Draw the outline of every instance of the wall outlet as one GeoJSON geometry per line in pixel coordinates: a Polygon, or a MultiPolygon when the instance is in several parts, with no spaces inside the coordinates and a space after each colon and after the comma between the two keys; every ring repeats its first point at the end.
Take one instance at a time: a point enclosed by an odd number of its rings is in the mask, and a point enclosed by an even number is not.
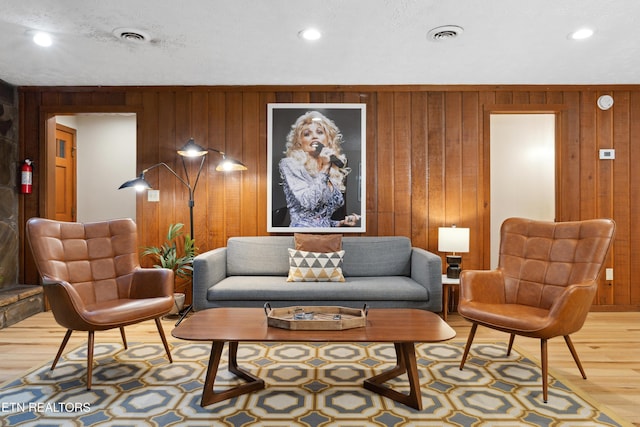
{"type": "Polygon", "coordinates": [[[611,160],[615,159],[615,149],[600,149],[599,152],[599,158],[602,159],[606,159],[611,160]]]}
{"type": "Polygon", "coordinates": [[[605,280],[610,281],[614,280],[613,269],[614,268],[606,268],[605,271],[605,280]]]}
{"type": "Polygon", "coordinates": [[[147,200],[150,202],[159,202],[160,200],[159,190],[148,190],[147,194],[148,198],[147,200]]]}

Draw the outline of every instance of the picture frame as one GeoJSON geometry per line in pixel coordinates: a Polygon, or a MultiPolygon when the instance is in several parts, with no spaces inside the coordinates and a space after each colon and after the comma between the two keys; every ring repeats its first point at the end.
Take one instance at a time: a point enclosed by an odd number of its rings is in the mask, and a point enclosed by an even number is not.
{"type": "MultiPolygon", "coordinates": [[[[267,192],[267,231],[287,233],[295,232],[332,233],[362,233],[366,231],[366,104],[352,103],[269,103],[267,115],[267,167],[268,173],[267,192]],[[308,203],[304,205],[297,202],[303,199],[308,202],[308,198],[298,197],[301,193],[318,185],[313,177],[321,179],[317,172],[299,169],[293,175],[287,165],[292,165],[292,160],[282,161],[287,157],[291,157],[291,150],[287,151],[287,137],[294,134],[293,130],[297,120],[311,111],[316,121],[324,117],[335,125],[342,137],[337,154],[347,163],[340,168],[341,161],[331,157],[329,188],[333,189],[341,182],[345,188],[341,189],[343,203],[327,219],[327,212],[333,208],[319,207],[310,208],[308,203]],[[294,176],[306,176],[305,184],[290,182],[294,176]],[[335,170],[344,171],[350,170],[341,181],[335,170]],[[317,217],[322,217],[322,224],[318,225],[317,217]]],[[[319,156],[319,147],[318,153],[308,152],[307,156],[319,156]]],[[[329,142],[327,148],[331,149],[336,148],[329,142]]],[[[301,168],[302,162],[298,159],[298,163],[293,162],[301,168]]]]}

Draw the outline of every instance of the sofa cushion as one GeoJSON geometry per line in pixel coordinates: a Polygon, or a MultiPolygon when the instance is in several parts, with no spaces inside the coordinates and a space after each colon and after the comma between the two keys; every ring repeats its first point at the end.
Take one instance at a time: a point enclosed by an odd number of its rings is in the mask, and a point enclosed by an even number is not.
{"type": "Polygon", "coordinates": [[[291,249],[289,249],[289,258],[290,264],[287,282],[345,282],[342,270],[344,251],[330,252],[314,252],[291,249]]]}
{"type": "Polygon", "coordinates": [[[411,255],[412,251],[410,239],[404,237],[391,236],[387,237],[343,237],[342,242],[345,253],[343,265],[343,273],[345,277],[357,276],[364,277],[387,276],[407,276],[411,274],[411,255]]]}
{"type": "Polygon", "coordinates": [[[295,249],[304,251],[315,252],[322,252],[324,253],[341,251],[342,247],[342,235],[338,234],[318,234],[294,233],[295,249]]]}
{"type": "Polygon", "coordinates": [[[350,277],[344,282],[312,282],[302,283],[286,281],[286,276],[232,276],[224,279],[207,290],[207,300],[212,301],[233,301],[248,300],[261,302],[255,306],[261,306],[264,302],[283,301],[290,301],[294,305],[301,301],[314,301],[321,305],[326,301],[338,300],[365,303],[369,301],[414,301],[423,303],[430,300],[429,291],[408,277],[400,276],[388,277],[350,277]]]}
{"type": "Polygon", "coordinates": [[[270,275],[287,277],[289,269],[289,258],[288,249],[293,247],[293,236],[271,236],[267,238],[259,236],[257,237],[233,237],[228,239],[227,246],[227,275],[231,276],[236,275],[270,275]]]}

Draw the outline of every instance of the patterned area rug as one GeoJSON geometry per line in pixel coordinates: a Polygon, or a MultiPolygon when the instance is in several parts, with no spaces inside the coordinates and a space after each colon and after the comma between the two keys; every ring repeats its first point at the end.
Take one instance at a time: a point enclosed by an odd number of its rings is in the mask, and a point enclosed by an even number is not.
{"type": "MultiPolygon", "coordinates": [[[[417,411],[366,390],[362,386],[363,380],[395,365],[395,353],[392,344],[277,344],[241,343],[238,352],[238,364],[266,381],[266,389],[202,408],[199,404],[211,345],[184,342],[173,347],[174,364],[167,363],[162,345],[132,343],[127,351],[119,344],[97,344],[95,351],[95,364],[92,391],[85,390],[86,349],[82,347],[66,354],[53,372],[48,364],[0,388],[0,421],[2,425],[93,426],[341,426],[624,426],[629,424],[590,401],[565,381],[550,377],[548,404],[542,403],[539,365],[514,350],[509,358],[505,356],[505,346],[500,344],[476,344],[463,372],[458,367],[464,343],[421,344],[416,346],[424,410],[417,411]]],[[[240,383],[226,368],[226,359],[220,366],[215,388],[240,383]]],[[[408,382],[404,375],[388,383],[395,388],[406,391],[408,382]]]]}

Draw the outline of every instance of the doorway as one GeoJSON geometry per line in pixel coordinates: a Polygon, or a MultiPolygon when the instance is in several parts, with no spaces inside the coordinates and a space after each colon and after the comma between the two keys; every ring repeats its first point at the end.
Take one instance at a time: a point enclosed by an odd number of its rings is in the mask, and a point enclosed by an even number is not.
{"type": "Polygon", "coordinates": [[[491,269],[497,268],[500,239],[500,226],[505,219],[511,217],[522,217],[541,220],[554,221],[556,210],[555,202],[556,198],[556,114],[492,114],[490,116],[490,175],[491,215],[490,224],[491,269]]]}
{"type": "Polygon", "coordinates": [[[72,187],[76,193],[73,216],[59,217],[58,212],[64,187],[61,183],[58,154],[60,142],[56,131],[54,140],[52,132],[48,132],[47,144],[49,152],[54,152],[54,156],[49,157],[49,171],[56,171],[49,176],[55,183],[45,197],[55,199],[55,206],[49,201],[51,207],[49,217],[68,221],[89,222],[128,217],[136,219],[136,193],[127,191],[117,191],[120,184],[136,176],[137,115],[133,113],[79,113],[54,114],[47,124],[56,129],[60,127],[76,132],[73,159],[77,163],[72,187]]]}

